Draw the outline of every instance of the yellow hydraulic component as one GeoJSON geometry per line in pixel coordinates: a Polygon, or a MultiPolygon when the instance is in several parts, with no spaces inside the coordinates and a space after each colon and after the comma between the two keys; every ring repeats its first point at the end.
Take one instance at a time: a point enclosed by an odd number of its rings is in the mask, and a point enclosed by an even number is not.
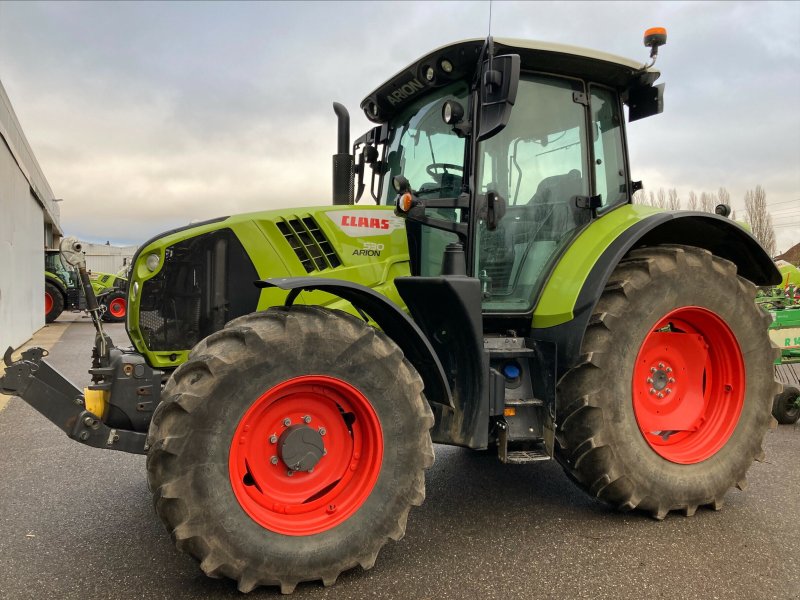
{"type": "Polygon", "coordinates": [[[84,398],[86,410],[102,419],[108,404],[109,391],[103,390],[92,390],[84,387],[84,398]]]}

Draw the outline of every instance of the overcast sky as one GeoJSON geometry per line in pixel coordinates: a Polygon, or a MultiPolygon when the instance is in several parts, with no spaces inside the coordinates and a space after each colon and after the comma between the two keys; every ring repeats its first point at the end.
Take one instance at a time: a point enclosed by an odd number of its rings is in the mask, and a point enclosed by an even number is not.
{"type": "MultiPolygon", "coordinates": [[[[89,240],[136,244],[163,230],[198,219],[253,210],[329,203],[336,123],[330,102],[339,100],[351,110],[354,138],[370,126],[359,110],[359,101],[382,81],[433,48],[462,38],[487,36],[489,2],[93,3],[19,3],[0,0],[0,77],[28,139],[60,204],[64,232],[89,240]]],[[[761,184],[772,211],[780,251],[800,240],[800,2],[743,2],[545,3],[494,1],[491,30],[496,37],[520,37],[589,47],[645,61],[642,32],[650,26],[666,26],[669,37],[657,60],[666,86],[665,113],[633,124],[629,132],[634,179],[643,179],[647,190],[675,187],[685,202],[690,190],[711,192],[725,186],[740,217],[745,191],[761,184]]]]}

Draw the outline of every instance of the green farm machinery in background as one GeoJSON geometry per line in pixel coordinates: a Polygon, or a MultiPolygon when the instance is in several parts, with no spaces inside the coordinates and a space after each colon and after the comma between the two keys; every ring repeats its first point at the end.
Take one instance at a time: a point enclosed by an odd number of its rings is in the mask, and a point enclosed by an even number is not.
{"type": "MultiPolygon", "coordinates": [[[[50,323],[56,320],[64,310],[87,310],[86,293],[82,287],[79,275],[75,268],[64,260],[59,250],[53,249],[45,249],[45,322],[50,323]]],[[[101,318],[107,322],[124,322],[127,311],[127,267],[114,274],[96,272],[90,275],[90,286],[101,307],[101,318]]]]}
{"type": "Polygon", "coordinates": [[[780,348],[781,354],[775,365],[776,379],[783,384],[783,391],[774,398],[772,413],[780,424],[792,424],[800,420],[800,270],[790,264],[779,265],[784,278],[781,286],[767,289],[759,293],[756,302],[772,316],[772,322],[769,327],[770,339],[780,348]]]}
{"type": "Polygon", "coordinates": [[[453,43],[428,53],[382,83],[360,105],[373,127],[350,145],[348,111],[338,103],[338,152],[333,158],[333,205],[222,217],[165,233],[141,245],[130,270],[126,327],[133,348],[116,347],[105,333],[80,248],[69,240],[62,253],[77,269],[97,331],[89,389],[81,390],[55,371],[35,347],[13,363],[9,349],[0,391],[20,396],[81,444],[148,455],[146,472],[157,512],[178,547],[196,558],[208,576],[235,578],[241,591],[276,584],[287,594],[302,580],[333,584],[342,570],[372,567],[383,544],[403,537],[409,510],[425,498],[425,471],[434,461],[433,442],[495,452],[500,462],[516,465],[554,459],[586,493],[621,511],[637,509],[661,520],[672,510],[690,516],[702,505],[718,510],[731,487],[745,488],[748,467],[761,456],[776,385],[766,315],[753,304],[757,286],[775,286],[781,279],[773,262],[750,234],[719,214],[659,210],[631,203],[642,182],[632,181],[624,123],[660,114],[664,89],[652,62],[667,33],[659,28],[646,33],[650,64],[558,44],[487,38],[453,43]]]}

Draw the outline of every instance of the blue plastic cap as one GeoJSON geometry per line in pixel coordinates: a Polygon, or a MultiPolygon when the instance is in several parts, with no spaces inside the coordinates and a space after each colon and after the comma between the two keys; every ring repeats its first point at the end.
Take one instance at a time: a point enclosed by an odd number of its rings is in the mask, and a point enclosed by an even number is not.
{"type": "Polygon", "coordinates": [[[503,368],[503,373],[506,378],[511,380],[516,379],[520,376],[520,369],[517,365],[513,364],[506,364],[503,368]]]}

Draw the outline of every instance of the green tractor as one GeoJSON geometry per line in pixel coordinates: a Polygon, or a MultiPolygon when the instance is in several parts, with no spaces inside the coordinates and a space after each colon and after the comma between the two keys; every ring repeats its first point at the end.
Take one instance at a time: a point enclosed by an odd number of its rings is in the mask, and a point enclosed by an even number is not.
{"type": "Polygon", "coordinates": [[[100,305],[104,308],[102,319],[107,322],[124,322],[127,314],[127,288],[129,267],[125,266],[115,274],[99,272],[90,272],[90,278],[92,289],[100,305]]]}
{"type": "MultiPolygon", "coordinates": [[[[555,459],[583,491],[619,510],[638,510],[661,520],[672,510],[690,516],[702,505],[719,509],[732,486],[743,489],[752,460],[760,458],[776,391],[767,315],[753,304],[757,286],[774,285],[781,279],[772,261],[750,234],[718,214],[661,211],[634,205],[625,129],[625,105],[629,122],[659,114],[663,107],[663,90],[652,62],[667,33],[650,29],[644,38],[653,59],[647,64],[572,46],[490,38],[461,41],[432,51],[394,75],[365,98],[361,107],[374,126],[350,146],[348,112],[338,103],[338,152],[333,158],[333,206],[223,217],[166,233],[141,245],[131,267],[126,328],[134,348],[117,348],[103,330],[96,300],[87,307],[97,330],[90,388],[80,391],[47,363],[42,349],[32,349],[7,367],[0,389],[23,398],[74,439],[89,446],[147,454],[147,475],[156,510],[178,547],[196,558],[207,575],[235,579],[241,591],[274,584],[287,594],[301,581],[318,580],[329,586],[347,568],[371,568],[386,541],[402,539],[410,509],[425,500],[425,471],[434,461],[433,442],[495,453],[501,463],[524,464],[555,459]]],[[[80,254],[66,247],[65,256],[89,282],[80,254]]]]}
{"type": "Polygon", "coordinates": [[[82,303],[81,289],[77,272],[67,263],[63,259],[58,249],[45,249],[45,322],[50,323],[56,320],[64,310],[80,310],[85,308],[85,303],[82,303]]]}

